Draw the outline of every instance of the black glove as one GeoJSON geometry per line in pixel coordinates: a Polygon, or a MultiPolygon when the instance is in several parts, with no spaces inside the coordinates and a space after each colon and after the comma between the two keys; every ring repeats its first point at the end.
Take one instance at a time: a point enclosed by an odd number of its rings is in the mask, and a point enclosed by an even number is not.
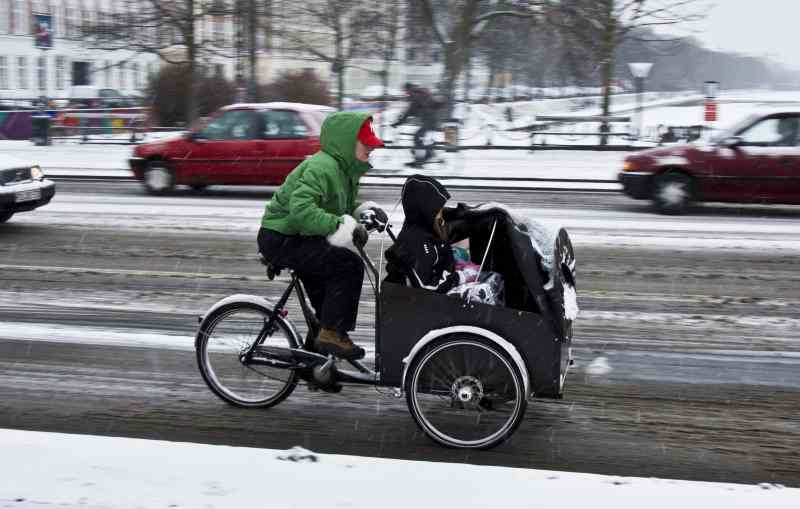
{"type": "Polygon", "coordinates": [[[353,244],[357,247],[363,247],[367,244],[369,234],[363,224],[357,223],[353,231],[353,244]]]}
{"type": "Polygon", "coordinates": [[[384,210],[382,208],[378,207],[372,207],[374,208],[369,209],[373,211],[378,222],[383,223],[381,224],[386,225],[388,222],[388,216],[384,210]]]}
{"type": "Polygon", "coordinates": [[[388,216],[382,208],[375,206],[360,211],[359,222],[366,227],[368,231],[376,229],[380,231],[383,231],[388,223],[388,216]]]}

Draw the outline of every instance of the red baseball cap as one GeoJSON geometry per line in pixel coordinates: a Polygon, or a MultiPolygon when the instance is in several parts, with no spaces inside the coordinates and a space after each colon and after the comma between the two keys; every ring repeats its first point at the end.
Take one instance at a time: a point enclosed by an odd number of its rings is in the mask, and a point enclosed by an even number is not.
{"type": "Polygon", "coordinates": [[[360,141],[368,147],[377,148],[385,146],[381,139],[377,137],[372,128],[372,119],[368,118],[362,125],[358,133],[357,138],[360,141]]]}

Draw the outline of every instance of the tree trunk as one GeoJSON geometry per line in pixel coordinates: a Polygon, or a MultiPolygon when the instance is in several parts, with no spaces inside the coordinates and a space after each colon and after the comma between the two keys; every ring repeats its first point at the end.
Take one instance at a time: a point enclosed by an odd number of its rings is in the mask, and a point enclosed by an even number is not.
{"type": "Polygon", "coordinates": [[[256,5],[255,0],[249,0],[248,10],[249,12],[249,64],[250,78],[248,83],[249,93],[249,100],[253,102],[259,102],[259,96],[257,78],[257,68],[256,27],[257,16],[256,15],[256,5]]]}
{"type": "Polygon", "coordinates": [[[186,108],[185,115],[187,128],[191,127],[197,117],[196,79],[197,55],[197,50],[195,40],[195,34],[193,0],[188,0],[187,5],[189,10],[186,33],[187,71],[189,86],[187,93],[186,108]]]}
{"type": "MultiPolygon", "coordinates": [[[[607,5],[607,17],[605,21],[605,27],[603,36],[601,62],[602,60],[602,116],[609,117],[611,110],[611,84],[615,67],[616,25],[613,15],[613,2],[609,1],[607,5]]],[[[602,121],[600,128],[601,132],[600,145],[607,145],[609,137],[604,134],[610,132],[610,126],[608,122],[602,121]]]]}
{"type": "Polygon", "coordinates": [[[449,52],[448,50],[445,63],[445,75],[443,83],[443,89],[439,92],[444,92],[446,99],[446,116],[448,120],[452,118],[455,104],[454,89],[459,73],[458,64],[454,61],[456,57],[449,52]]]}
{"type": "Polygon", "coordinates": [[[472,61],[471,56],[471,50],[467,55],[467,62],[465,72],[465,85],[464,96],[465,108],[469,108],[471,87],[472,61]]]}
{"type": "Polygon", "coordinates": [[[344,69],[340,67],[337,74],[337,84],[338,88],[337,99],[337,108],[340,112],[343,108],[344,82],[344,69]]]}
{"type": "Polygon", "coordinates": [[[446,101],[446,116],[448,120],[452,118],[455,104],[454,88],[467,60],[466,56],[469,52],[468,46],[464,45],[459,48],[455,43],[451,43],[445,50],[445,68],[442,86],[443,90],[439,90],[445,95],[446,101]]]}

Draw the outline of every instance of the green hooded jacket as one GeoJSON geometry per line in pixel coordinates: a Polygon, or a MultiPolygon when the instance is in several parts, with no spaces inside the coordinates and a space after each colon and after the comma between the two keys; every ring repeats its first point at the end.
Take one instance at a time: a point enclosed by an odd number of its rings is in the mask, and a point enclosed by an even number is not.
{"type": "Polygon", "coordinates": [[[362,125],[369,117],[367,113],[341,112],[329,115],[325,120],[321,129],[321,150],[297,166],[287,177],[266,206],[262,221],[262,227],[288,235],[325,236],[334,233],[342,221],[341,216],[354,213],[360,177],[370,168],[369,164],[359,161],[355,157],[355,146],[358,133],[362,125]]]}

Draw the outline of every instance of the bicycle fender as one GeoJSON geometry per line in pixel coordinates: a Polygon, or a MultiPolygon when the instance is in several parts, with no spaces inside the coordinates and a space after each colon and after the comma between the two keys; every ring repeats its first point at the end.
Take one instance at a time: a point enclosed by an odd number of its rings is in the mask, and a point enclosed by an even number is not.
{"type": "MultiPolygon", "coordinates": [[[[247,303],[266,308],[271,312],[274,308],[275,303],[261,296],[246,294],[236,294],[224,298],[212,305],[200,318],[201,327],[207,317],[219,309],[227,305],[235,303],[247,303]]],[[[294,337],[297,344],[302,344],[299,334],[291,321],[287,320],[281,316],[277,318],[288,327],[294,337]]]]}
{"type": "Polygon", "coordinates": [[[514,345],[494,332],[488,330],[483,328],[472,326],[452,326],[446,328],[431,330],[420,339],[413,347],[409,353],[402,361],[404,366],[403,370],[401,390],[404,390],[407,371],[414,358],[429,344],[433,341],[444,336],[456,333],[467,333],[482,337],[493,343],[507,353],[517,366],[523,379],[526,398],[530,391],[530,380],[527,367],[522,357],[514,345]]]}

